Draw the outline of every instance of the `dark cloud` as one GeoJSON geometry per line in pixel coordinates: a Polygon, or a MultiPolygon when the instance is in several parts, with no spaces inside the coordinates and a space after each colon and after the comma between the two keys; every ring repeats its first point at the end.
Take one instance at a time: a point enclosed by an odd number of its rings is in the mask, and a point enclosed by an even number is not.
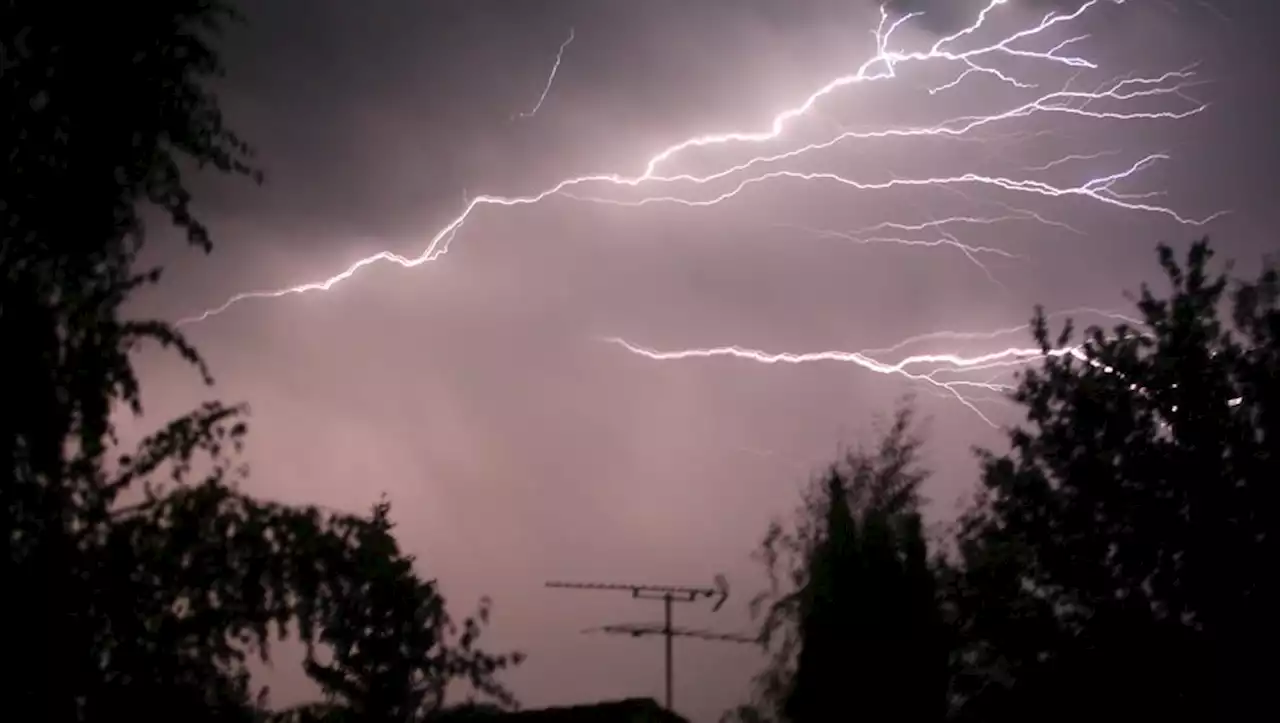
{"type": "Polygon", "coordinates": [[[958,0],[953,2],[946,0],[892,0],[886,3],[872,3],[876,8],[885,7],[894,15],[903,15],[911,13],[919,13],[918,26],[937,34],[943,34],[953,32],[967,24],[973,16],[973,7],[978,4],[977,0],[958,0]]]}

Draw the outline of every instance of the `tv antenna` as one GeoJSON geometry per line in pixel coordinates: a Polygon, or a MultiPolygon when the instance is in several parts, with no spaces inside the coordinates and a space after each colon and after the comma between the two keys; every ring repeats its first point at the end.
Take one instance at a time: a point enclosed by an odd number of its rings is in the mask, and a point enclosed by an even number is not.
{"type": "Polygon", "coordinates": [[[718,611],[726,601],[729,593],[728,582],[724,575],[716,574],[711,588],[603,583],[547,582],[545,587],[584,590],[626,591],[631,593],[633,599],[662,601],[664,609],[664,624],[622,625],[609,625],[595,630],[602,632],[631,635],[637,637],[648,634],[661,634],[665,640],[665,702],[667,710],[673,710],[673,638],[678,635],[687,636],[695,632],[674,628],[672,624],[673,603],[691,603],[703,599],[716,599],[711,611],[718,611]]]}

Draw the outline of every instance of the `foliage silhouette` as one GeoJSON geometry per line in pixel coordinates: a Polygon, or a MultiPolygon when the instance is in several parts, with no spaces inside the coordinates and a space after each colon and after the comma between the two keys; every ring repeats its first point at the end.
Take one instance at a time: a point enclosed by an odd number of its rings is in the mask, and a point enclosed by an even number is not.
{"type": "Polygon", "coordinates": [[[254,698],[246,665],[247,653],[268,654],[270,640],[293,626],[308,645],[326,644],[339,651],[335,662],[322,666],[312,654],[310,670],[335,693],[330,713],[379,711],[390,715],[435,704],[446,680],[469,677],[479,691],[511,700],[492,675],[514,659],[477,651],[474,639],[485,616],[465,622],[456,645],[435,586],[418,580],[391,538],[386,506],[363,518],[254,500],[235,490],[244,470],[233,462],[245,433],[242,407],[209,402],[146,439],[134,455],[118,456],[113,412],[142,412],[141,386],[129,355],[147,341],[175,350],[211,382],[199,353],[168,323],[127,319],[121,308],[136,291],[159,280],[159,269],[136,270],[145,235],[145,207],[156,208],[198,248],[212,249],[208,231],[193,214],[184,171],[203,167],[260,180],[247,146],[227,128],[209,84],[223,73],[213,42],[226,24],[238,19],[230,4],[213,0],[180,0],[158,4],[90,4],[21,0],[0,6],[0,39],[4,60],[0,93],[10,118],[0,195],[7,225],[0,239],[0,325],[8,371],[0,380],[0,528],[6,532],[0,570],[7,602],[0,637],[6,659],[6,702],[24,721],[113,721],[138,714],[191,721],[261,721],[263,697],[254,698]],[[362,645],[397,627],[414,629],[406,644],[373,662],[362,645]],[[390,708],[388,691],[432,691],[434,698],[399,698],[390,708]],[[113,30],[88,33],[67,21],[72,12],[81,25],[113,30]]]}
{"type": "Polygon", "coordinates": [[[1041,310],[1034,319],[1035,337],[1047,354],[1040,368],[1025,373],[1013,398],[1026,409],[1026,423],[1010,431],[1011,451],[1003,456],[983,450],[980,497],[958,526],[959,567],[947,576],[951,615],[965,642],[956,660],[955,699],[961,720],[1081,720],[1092,716],[1224,720],[1253,719],[1272,708],[1267,688],[1277,669],[1274,656],[1280,637],[1276,614],[1280,586],[1276,585],[1280,419],[1280,278],[1271,267],[1250,284],[1210,275],[1208,240],[1194,243],[1182,265],[1168,247],[1159,247],[1159,259],[1173,290],[1163,299],[1144,286],[1138,303],[1143,325],[1087,330],[1079,355],[1048,353],[1071,344],[1070,324],[1053,340],[1041,310]],[[1221,318],[1230,291],[1231,320],[1221,318]]]}
{"type": "Polygon", "coordinates": [[[392,534],[388,503],[376,505],[371,520],[349,528],[349,539],[343,540],[345,570],[327,572],[346,583],[330,589],[319,639],[328,649],[330,662],[322,662],[311,647],[305,663],[308,674],[323,687],[329,711],[342,711],[340,718],[371,723],[404,723],[421,720],[443,710],[447,683],[454,679],[464,679],[475,691],[505,707],[516,703],[512,695],[494,679],[495,673],[524,659],[521,654],[491,655],[475,647],[482,625],[488,622],[490,602],[484,599],[476,616],[466,619],[459,630],[448,617],[434,582],[420,580],[413,571],[414,558],[402,554],[392,534]],[[457,645],[449,644],[446,634],[457,632],[457,645]]]}
{"type": "MultiPolygon", "coordinates": [[[[148,339],[173,348],[208,376],[196,352],[167,324],[124,320],[119,309],[131,292],[158,279],[158,270],[134,272],[144,235],[138,202],[157,204],[197,245],[208,247],[208,234],[192,215],[179,164],[193,162],[246,174],[248,149],[223,128],[216,102],[201,87],[221,71],[208,39],[231,14],[224,5],[183,1],[156,8],[113,6],[77,9],[78,20],[93,26],[94,15],[113,15],[120,31],[109,36],[72,30],[64,3],[12,2],[0,9],[5,69],[0,75],[0,94],[11,117],[1,187],[7,224],[0,242],[0,332],[9,365],[0,420],[0,458],[6,478],[0,491],[8,548],[2,573],[7,588],[20,591],[4,627],[5,650],[31,650],[33,659],[15,668],[7,690],[35,719],[55,721],[91,718],[110,685],[137,680],[104,672],[121,658],[110,630],[125,623],[104,618],[104,611],[118,607],[100,596],[118,589],[110,578],[99,575],[117,498],[158,462],[146,456],[108,463],[114,433],[110,415],[118,404],[141,412],[140,385],[127,355],[148,339]],[[100,104],[108,88],[117,93],[109,113],[100,104]]],[[[212,404],[158,436],[148,450],[192,455],[200,442],[180,434],[197,430],[226,438],[231,409],[212,404]]],[[[117,535],[109,547],[118,550],[126,539],[117,535]]]]}
{"type": "Polygon", "coordinates": [[[829,720],[834,711],[848,711],[855,700],[858,713],[870,719],[940,720],[946,709],[948,639],[944,630],[921,518],[919,488],[928,475],[919,465],[920,442],[910,405],[900,406],[875,449],[850,452],[808,491],[791,528],[773,523],[757,554],[770,573],[771,588],[753,601],[753,612],[761,617],[761,640],[771,656],[768,667],[757,677],[755,699],[726,716],[747,723],[754,721],[785,720],[800,723],[829,720]]]}

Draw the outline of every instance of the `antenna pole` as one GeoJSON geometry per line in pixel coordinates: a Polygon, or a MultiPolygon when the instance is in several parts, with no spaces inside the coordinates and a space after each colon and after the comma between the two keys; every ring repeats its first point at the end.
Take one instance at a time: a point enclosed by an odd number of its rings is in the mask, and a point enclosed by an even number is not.
{"type": "Polygon", "coordinates": [[[673,599],[671,594],[667,593],[664,597],[664,625],[663,634],[665,641],[665,678],[666,706],[669,711],[673,711],[673,641],[674,633],[672,625],[672,607],[673,599]]]}

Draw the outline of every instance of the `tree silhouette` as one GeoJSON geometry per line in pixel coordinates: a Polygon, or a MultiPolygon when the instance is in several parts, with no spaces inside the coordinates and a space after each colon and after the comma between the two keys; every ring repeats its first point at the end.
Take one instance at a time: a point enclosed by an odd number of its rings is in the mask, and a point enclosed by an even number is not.
{"type": "Polygon", "coordinates": [[[846,695],[845,676],[849,674],[850,646],[856,641],[858,621],[853,614],[859,603],[859,588],[870,576],[869,561],[862,555],[868,551],[860,549],[859,531],[845,489],[845,481],[837,468],[828,472],[825,482],[827,512],[823,531],[809,559],[807,584],[800,592],[798,603],[799,649],[791,687],[783,703],[783,712],[787,720],[799,722],[822,720],[843,707],[846,695]]]}
{"type": "Polygon", "coordinates": [[[1052,352],[1072,344],[1070,324],[1053,340],[1042,312],[1034,318],[1035,337],[1047,354],[1039,368],[1024,374],[1014,398],[1026,409],[1027,423],[1011,430],[1009,454],[984,453],[980,499],[961,524],[958,539],[962,569],[950,580],[954,613],[966,640],[956,690],[963,718],[977,720],[1079,720],[1090,716],[1230,720],[1253,719],[1275,706],[1266,697],[1280,637],[1276,613],[1280,586],[1276,585],[1280,418],[1280,278],[1273,267],[1248,284],[1210,275],[1208,241],[1192,244],[1184,265],[1163,245],[1158,256],[1173,290],[1161,299],[1144,286],[1138,303],[1143,325],[1088,330],[1076,354],[1052,352]],[[1220,313],[1230,290],[1231,314],[1227,322],[1220,313]]]}
{"type": "MultiPolygon", "coordinates": [[[[197,244],[208,248],[208,234],[193,217],[180,170],[181,164],[209,165],[235,173],[249,173],[246,147],[223,127],[216,103],[202,85],[221,71],[208,39],[231,14],[225,6],[204,2],[76,8],[74,14],[83,25],[118,28],[118,33],[83,32],[69,23],[66,3],[8,2],[0,11],[5,69],[0,75],[0,93],[10,118],[1,186],[7,225],[0,243],[0,336],[5,342],[4,408],[0,412],[1,526],[8,532],[2,574],[13,608],[3,624],[6,654],[31,656],[13,665],[6,691],[38,720],[87,719],[109,680],[131,683],[142,678],[113,678],[103,670],[123,659],[111,646],[102,610],[116,607],[96,595],[116,589],[98,565],[105,546],[118,551],[123,539],[109,534],[117,499],[159,462],[154,459],[108,461],[114,440],[110,414],[118,404],[141,412],[140,385],[127,355],[148,339],[176,349],[208,376],[196,352],[167,324],[124,320],[119,310],[128,294],[158,278],[158,271],[134,271],[144,235],[139,203],[157,204],[197,244]]],[[[228,425],[233,410],[212,404],[171,427],[148,447],[190,457],[202,441],[182,434],[237,438],[240,430],[228,425]]]]}
{"type": "Polygon", "coordinates": [[[942,626],[935,582],[921,520],[919,487],[928,476],[918,463],[920,443],[910,406],[901,406],[874,450],[851,452],[808,491],[793,526],[772,525],[758,553],[770,573],[771,588],[753,602],[753,611],[762,615],[761,638],[772,659],[756,680],[756,699],[727,716],[740,721],[786,720],[798,723],[830,720],[834,714],[869,719],[940,720],[946,709],[948,639],[942,626]]]}
{"type": "Polygon", "coordinates": [[[248,148],[225,124],[209,83],[222,73],[212,42],[236,13],[219,0],[184,0],[155,4],[73,4],[19,0],[0,6],[1,94],[10,120],[0,192],[6,227],[0,238],[0,330],[7,371],[0,381],[0,528],[5,532],[0,574],[7,606],[0,632],[8,709],[31,721],[117,721],[144,711],[151,718],[209,721],[260,720],[264,713],[250,686],[246,655],[268,656],[269,642],[293,627],[306,643],[335,645],[397,626],[414,628],[413,647],[366,674],[365,694],[346,696],[345,704],[367,707],[409,671],[442,690],[442,679],[471,678],[483,692],[503,694],[491,675],[507,661],[473,649],[478,622],[469,621],[455,645],[436,589],[414,577],[411,564],[390,541],[385,507],[368,519],[253,500],[235,489],[244,471],[234,460],[244,435],[243,408],[211,401],[147,438],[134,454],[120,455],[111,417],[116,411],[142,412],[141,386],[129,356],[146,341],[174,349],[211,382],[199,354],[169,323],[126,319],[122,306],[139,288],[158,282],[160,270],[136,268],[145,237],[144,207],[157,208],[199,248],[211,249],[208,230],[193,216],[184,171],[203,167],[257,178],[248,148]],[[368,609],[383,628],[351,627],[344,615],[368,609]],[[411,592],[415,607],[387,604],[386,589],[411,592]],[[429,638],[433,659],[422,659],[429,638]],[[421,609],[442,611],[428,620],[421,609]]]}
{"type": "Polygon", "coordinates": [[[462,678],[480,693],[502,705],[514,704],[514,697],[492,677],[496,672],[523,659],[521,655],[491,655],[476,648],[482,624],[488,621],[490,603],[484,599],[476,616],[465,620],[458,631],[450,620],[434,582],[421,581],[413,571],[413,558],[402,554],[391,532],[388,503],[376,505],[371,521],[352,528],[354,535],[345,547],[347,571],[340,577],[354,584],[332,588],[319,639],[328,649],[330,662],[322,662],[311,647],[305,663],[308,674],[322,686],[330,711],[341,711],[343,718],[368,723],[411,723],[442,711],[448,682],[462,678]],[[445,635],[458,632],[458,644],[452,645],[445,635]]]}

